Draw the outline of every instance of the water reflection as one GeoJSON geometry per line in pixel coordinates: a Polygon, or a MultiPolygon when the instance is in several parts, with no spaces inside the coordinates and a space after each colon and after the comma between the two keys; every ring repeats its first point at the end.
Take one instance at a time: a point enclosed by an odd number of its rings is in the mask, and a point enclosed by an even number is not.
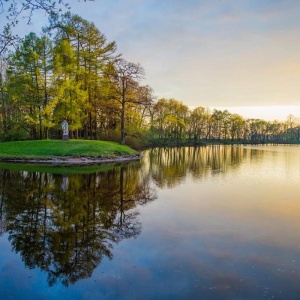
{"type": "MultiPolygon", "coordinates": [[[[271,268],[278,269],[275,261],[288,265],[281,254],[288,251],[293,265],[297,256],[295,230],[298,225],[299,203],[279,185],[285,180],[290,190],[299,186],[299,150],[283,155],[276,148],[214,146],[210,147],[162,148],[145,151],[143,161],[119,165],[85,174],[76,173],[70,174],[64,171],[39,172],[26,166],[25,170],[16,170],[9,166],[0,169],[0,231],[7,234],[14,251],[20,255],[26,267],[42,269],[47,275],[50,287],[61,281],[66,286],[92,275],[98,265],[105,266],[105,258],[112,259],[116,254],[117,243],[139,236],[134,245],[128,242],[126,255],[119,249],[120,261],[106,265],[106,274],[111,268],[123,274],[123,291],[133,282],[139,282],[142,295],[146,289],[147,279],[154,286],[160,286],[159,292],[165,291],[165,296],[172,291],[174,296],[183,287],[174,283],[185,282],[185,289],[180,298],[195,298],[195,287],[200,290],[204,298],[210,298],[213,292],[223,294],[233,290],[244,299],[249,295],[260,296],[252,292],[254,283],[263,282],[267,272],[276,284],[277,277],[269,271],[272,258],[271,268]],[[160,200],[144,208],[143,220],[139,214],[139,207],[161,197],[160,200]],[[133,272],[131,268],[135,259],[139,264],[141,273],[133,272]],[[141,234],[144,221],[148,225],[146,234],[141,234]],[[252,274],[253,266],[263,275],[252,274]],[[284,234],[277,235],[280,229],[284,234]]],[[[103,294],[111,290],[115,273],[101,282],[105,286],[103,294]]],[[[280,281],[288,280],[294,284],[287,276],[281,276],[280,281]]],[[[293,271],[296,279],[300,275],[293,271]]]]}
{"type": "Polygon", "coordinates": [[[180,183],[189,173],[196,178],[200,178],[210,173],[226,172],[227,168],[236,168],[249,153],[240,147],[233,147],[215,146],[217,147],[163,148],[153,149],[145,152],[145,158],[142,163],[133,163],[114,167],[107,171],[85,174],[63,174],[41,173],[29,170],[33,167],[23,166],[30,171],[16,171],[6,169],[0,169],[1,181],[0,185],[1,233],[7,231],[9,235],[9,240],[14,251],[20,254],[25,265],[30,268],[38,267],[48,273],[48,282],[51,287],[59,280],[66,286],[80,279],[90,277],[93,271],[100,263],[104,257],[113,258],[112,249],[114,244],[126,238],[135,237],[141,233],[141,224],[138,218],[138,205],[144,205],[157,198],[155,190],[151,185],[152,179],[158,187],[173,187],[180,183]]]}
{"type": "Polygon", "coordinates": [[[112,246],[125,238],[135,237],[141,233],[141,224],[137,218],[138,214],[137,205],[146,204],[156,198],[154,190],[150,188],[148,181],[139,171],[139,165],[135,163],[129,165],[116,168],[106,172],[83,175],[61,175],[33,172],[17,172],[0,169],[1,182],[0,186],[1,212],[1,218],[5,217],[5,225],[13,250],[21,255],[23,261],[27,267],[32,268],[38,267],[48,273],[48,282],[51,287],[59,280],[66,286],[80,279],[90,277],[93,271],[100,263],[104,256],[112,258],[112,246]]]}
{"type": "Polygon", "coordinates": [[[263,154],[263,150],[255,149],[249,149],[242,147],[234,147],[220,145],[207,147],[190,147],[168,148],[156,148],[146,152],[146,159],[149,165],[149,171],[158,187],[174,187],[184,180],[189,174],[195,179],[200,179],[209,175],[212,174],[224,173],[230,169],[238,168],[244,160],[250,158],[253,160],[258,160],[263,154]]]}

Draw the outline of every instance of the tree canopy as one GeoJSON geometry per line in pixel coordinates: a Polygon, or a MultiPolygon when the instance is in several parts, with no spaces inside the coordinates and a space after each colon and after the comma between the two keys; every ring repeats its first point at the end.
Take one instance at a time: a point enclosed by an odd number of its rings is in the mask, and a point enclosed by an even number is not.
{"type": "MultiPolygon", "coordinates": [[[[9,24],[4,28],[10,36],[10,30],[17,20],[20,13],[25,12],[30,19],[35,10],[42,9],[49,14],[49,23],[41,35],[31,32],[22,38],[14,39],[13,35],[6,42],[6,48],[13,40],[16,46],[0,55],[0,140],[5,141],[27,139],[59,138],[61,134],[61,124],[64,119],[69,123],[69,138],[100,139],[118,141],[123,144],[127,143],[135,147],[142,147],[148,145],[193,143],[198,144],[204,140],[247,141],[300,141],[300,129],[299,120],[292,115],[288,117],[286,122],[269,122],[258,119],[246,119],[237,114],[232,114],[228,111],[215,110],[211,112],[202,106],[191,109],[182,102],[175,99],[155,99],[152,88],[144,84],[145,72],[141,64],[128,61],[117,52],[117,45],[115,41],[108,41],[105,35],[91,22],[69,12],[61,13],[61,7],[69,7],[64,1],[26,1],[18,2],[12,1],[8,18],[9,24]]],[[[0,1],[3,14],[4,4],[11,1],[0,1]]]]}

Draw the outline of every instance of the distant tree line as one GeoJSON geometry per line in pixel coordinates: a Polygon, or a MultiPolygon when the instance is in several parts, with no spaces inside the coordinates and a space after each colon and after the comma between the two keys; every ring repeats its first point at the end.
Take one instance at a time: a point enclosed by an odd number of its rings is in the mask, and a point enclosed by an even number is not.
{"type": "Polygon", "coordinates": [[[238,114],[233,114],[226,110],[219,110],[215,109],[211,112],[203,107],[198,107],[192,110],[182,103],[173,99],[159,99],[153,106],[151,118],[151,134],[161,141],[183,141],[196,143],[207,140],[227,141],[272,142],[296,142],[300,140],[300,126],[299,119],[292,115],[288,115],[286,122],[272,121],[267,121],[260,119],[247,119],[238,114]]]}
{"type": "Polygon", "coordinates": [[[60,138],[62,120],[68,121],[71,138],[100,139],[112,140],[138,147],[141,146],[176,143],[199,143],[204,140],[286,141],[300,141],[300,122],[291,114],[285,122],[269,122],[259,119],[244,119],[242,116],[225,111],[215,110],[211,112],[201,106],[192,110],[176,99],[155,99],[151,87],[141,84],[144,74],[144,69],[140,64],[127,61],[117,53],[117,46],[115,42],[108,42],[104,34],[92,23],[70,12],[63,14],[50,14],[48,27],[44,28],[41,36],[31,32],[18,42],[15,49],[2,54],[0,61],[0,140],[5,141],[28,139],[60,138]]]}

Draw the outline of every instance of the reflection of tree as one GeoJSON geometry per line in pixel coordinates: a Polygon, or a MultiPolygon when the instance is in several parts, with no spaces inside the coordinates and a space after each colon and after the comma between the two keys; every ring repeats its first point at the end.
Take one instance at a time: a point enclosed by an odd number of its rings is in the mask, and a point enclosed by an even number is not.
{"type": "Polygon", "coordinates": [[[138,212],[137,207],[148,203],[156,198],[155,191],[151,186],[151,182],[161,187],[173,187],[189,175],[196,179],[221,173],[240,166],[242,161],[246,159],[254,160],[260,158],[262,152],[240,147],[212,146],[214,147],[195,147],[164,149],[155,149],[145,152],[145,159],[141,162],[137,162],[112,168],[108,171],[85,175],[56,175],[34,172],[17,172],[0,169],[0,206],[1,220],[7,229],[10,241],[15,251],[20,254],[26,266],[30,268],[38,267],[47,273],[50,286],[58,280],[67,285],[75,282],[80,279],[90,277],[95,267],[99,265],[104,257],[112,259],[112,246],[123,239],[136,237],[141,231],[141,224],[138,219],[138,212]]]}
{"type": "Polygon", "coordinates": [[[5,189],[7,185],[6,182],[6,175],[7,171],[3,169],[3,173],[1,177],[0,184],[0,236],[5,232],[6,228],[6,224],[4,206],[4,196],[6,193],[5,189]]]}
{"type": "Polygon", "coordinates": [[[117,213],[115,217],[114,230],[120,238],[127,238],[135,236],[140,233],[141,229],[140,223],[137,223],[136,220],[138,213],[133,207],[137,204],[142,205],[147,203],[151,201],[156,198],[154,191],[149,186],[149,182],[147,177],[145,177],[138,179],[139,175],[136,171],[129,168],[121,167],[120,172],[120,187],[118,203],[116,207],[118,208],[116,211],[117,213]],[[132,186],[132,182],[138,181],[136,180],[140,180],[142,184],[138,186],[132,186]]]}
{"type": "Polygon", "coordinates": [[[99,265],[104,257],[112,258],[111,250],[114,244],[125,238],[136,237],[141,231],[141,225],[137,218],[138,214],[137,205],[147,203],[155,199],[155,195],[144,175],[140,171],[138,162],[115,168],[103,173],[98,173],[86,175],[74,175],[66,176],[36,173],[32,172],[14,172],[0,169],[0,175],[3,179],[0,188],[0,199],[4,203],[9,239],[15,251],[20,254],[26,266],[30,268],[38,267],[47,272],[50,286],[59,280],[65,285],[76,282],[80,278],[90,277],[95,267],[99,265]],[[14,189],[7,188],[13,183],[14,189]]]}
{"type": "Polygon", "coordinates": [[[158,186],[163,187],[173,187],[186,178],[189,173],[194,178],[201,178],[213,174],[226,172],[228,170],[238,167],[245,158],[251,156],[251,158],[260,154],[256,151],[251,151],[242,147],[236,147],[216,145],[217,146],[199,147],[189,147],[167,148],[158,148],[152,149],[145,153],[149,161],[149,169],[152,177],[158,186]]]}

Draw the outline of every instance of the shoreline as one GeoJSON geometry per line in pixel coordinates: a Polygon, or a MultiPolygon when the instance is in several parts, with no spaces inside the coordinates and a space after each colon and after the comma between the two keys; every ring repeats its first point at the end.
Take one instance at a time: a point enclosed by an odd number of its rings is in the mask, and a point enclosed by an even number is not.
{"type": "MultiPolygon", "coordinates": [[[[32,164],[41,164],[57,166],[81,166],[94,165],[108,163],[119,163],[139,160],[144,156],[140,153],[135,154],[125,154],[123,155],[102,157],[98,156],[73,156],[69,155],[63,156],[51,156],[15,157],[0,157],[0,163],[9,163],[32,164]]],[[[201,147],[222,145],[225,146],[232,146],[237,145],[241,146],[258,145],[267,145],[271,144],[280,145],[299,145],[299,143],[277,142],[270,142],[256,141],[248,143],[244,141],[234,142],[215,141],[208,141],[196,144],[194,143],[173,143],[156,145],[152,145],[144,149],[159,148],[188,147],[201,147]]]]}
{"type": "Polygon", "coordinates": [[[62,157],[40,158],[0,158],[0,162],[15,163],[41,164],[56,165],[89,165],[106,163],[115,162],[126,162],[139,160],[143,157],[140,153],[135,155],[131,155],[112,157],[74,157],[68,156],[62,157]]]}

